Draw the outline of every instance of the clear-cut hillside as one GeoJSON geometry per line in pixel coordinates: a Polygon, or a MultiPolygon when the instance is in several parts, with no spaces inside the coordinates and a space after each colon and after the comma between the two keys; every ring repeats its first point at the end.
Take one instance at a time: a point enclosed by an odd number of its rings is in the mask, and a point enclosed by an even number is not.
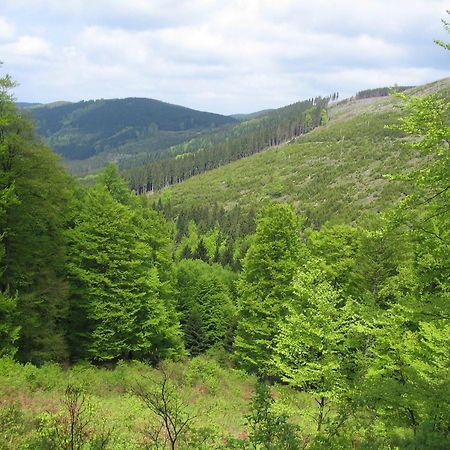
{"type": "MultiPolygon", "coordinates": [[[[312,224],[319,224],[329,220],[336,222],[354,222],[369,212],[376,213],[399,199],[405,186],[386,179],[385,174],[402,172],[417,163],[417,155],[402,143],[402,136],[397,132],[386,128],[387,125],[395,123],[400,113],[396,105],[400,101],[392,96],[356,100],[345,100],[329,107],[330,122],[287,144],[273,147],[251,156],[193,177],[180,184],[168,187],[152,197],[172,204],[174,208],[198,204],[217,204],[229,208],[238,204],[244,207],[257,206],[271,199],[295,203],[299,211],[305,213],[312,224]]],[[[409,90],[412,95],[422,95],[438,92],[450,98],[450,78],[409,90]]]]}

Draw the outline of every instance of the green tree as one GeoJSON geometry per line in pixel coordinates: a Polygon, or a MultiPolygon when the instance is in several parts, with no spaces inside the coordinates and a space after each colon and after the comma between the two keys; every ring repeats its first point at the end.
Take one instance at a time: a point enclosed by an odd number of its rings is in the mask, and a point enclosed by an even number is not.
{"type": "Polygon", "coordinates": [[[98,179],[98,183],[104,186],[115,200],[120,203],[124,205],[132,206],[136,206],[138,201],[136,195],[131,192],[128,187],[126,183],[120,175],[117,167],[114,163],[109,163],[105,168],[99,175],[98,179]]]}
{"type": "Polygon", "coordinates": [[[231,299],[229,286],[230,282],[228,271],[216,265],[211,266],[201,260],[182,260],[177,266],[177,297],[178,309],[181,315],[181,322],[184,330],[186,346],[192,355],[196,355],[216,345],[224,345],[233,323],[235,315],[235,308],[231,299]]]}
{"type": "Polygon", "coordinates": [[[18,325],[17,310],[17,299],[0,292],[0,357],[8,355],[9,356],[13,356],[17,351],[17,343],[20,333],[20,326],[18,325]]]}
{"type": "MultiPolygon", "coordinates": [[[[16,353],[17,349],[14,344],[18,340],[20,327],[17,324],[16,309],[17,311],[17,299],[9,295],[5,292],[0,292],[0,356],[9,355],[16,353]]],[[[4,77],[0,79],[0,128],[1,133],[0,142],[0,159],[7,150],[5,143],[4,129],[9,127],[9,121],[14,119],[14,115],[11,103],[12,99],[7,91],[15,85],[9,77],[4,77]]],[[[16,200],[14,189],[14,185],[7,186],[0,182],[0,228],[2,232],[0,235],[0,276],[2,276],[5,269],[3,260],[5,256],[5,250],[3,240],[7,232],[5,228],[5,221],[7,210],[16,200]]]]}
{"type": "Polygon", "coordinates": [[[272,204],[263,209],[258,217],[256,231],[243,263],[243,270],[238,284],[239,294],[238,313],[239,319],[236,339],[234,345],[236,357],[241,366],[247,370],[263,376],[271,373],[270,364],[274,339],[277,334],[280,323],[286,316],[293,294],[292,281],[300,260],[301,250],[299,227],[299,220],[291,206],[283,204],[272,204]]]}
{"type": "Polygon", "coordinates": [[[152,249],[141,237],[135,224],[135,211],[115,200],[105,186],[98,185],[88,191],[84,199],[82,208],[71,233],[71,259],[69,267],[74,286],[72,300],[76,306],[73,316],[74,333],[78,333],[81,343],[92,359],[100,361],[115,360],[122,358],[145,358],[156,361],[162,358],[182,354],[181,335],[178,322],[171,313],[171,305],[166,305],[160,295],[161,282],[152,257],[152,249]],[[87,323],[78,320],[85,317],[87,323]]]}
{"type": "Polygon", "coordinates": [[[290,313],[282,325],[280,332],[276,339],[274,358],[274,364],[281,379],[296,389],[311,393],[314,397],[318,408],[317,419],[317,431],[320,432],[330,410],[331,402],[338,400],[345,383],[345,377],[341,365],[345,333],[343,329],[343,314],[340,307],[343,303],[340,293],[327,281],[324,272],[319,269],[320,265],[319,261],[312,259],[298,272],[294,282],[294,300],[290,309],[290,313]]]}
{"type": "Polygon", "coordinates": [[[290,423],[287,416],[276,412],[273,407],[275,402],[273,398],[268,385],[260,382],[256,386],[255,392],[250,405],[250,413],[245,417],[250,431],[248,439],[254,448],[269,450],[294,450],[299,449],[301,444],[298,435],[298,427],[290,423]]]}
{"type": "Polygon", "coordinates": [[[348,225],[336,225],[332,226],[325,226],[318,230],[307,230],[308,246],[312,255],[317,258],[317,262],[332,285],[348,294],[357,290],[357,281],[354,275],[358,265],[357,257],[361,244],[363,234],[362,230],[356,227],[348,225]]]}
{"type": "Polygon", "coordinates": [[[424,295],[420,276],[412,265],[401,269],[396,277],[392,277],[383,288],[387,296],[395,299],[387,309],[380,309],[372,319],[370,342],[367,353],[368,364],[367,371],[361,384],[366,405],[375,412],[384,423],[387,429],[392,429],[393,425],[410,428],[417,437],[421,435],[438,436],[448,439],[449,409],[449,374],[450,367],[448,354],[449,336],[448,320],[435,315],[436,310],[432,307],[424,309],[422,303],[428,300],[424,295]]]}
{"type": "MultiPolygon", "coordinates": [[[[450,107],[447,98],[434,94],[423,97],[409,97],[405,95],[396,95],[403,100],[404,115],[396,127],[408,136],[406,146],[423,157],[424,162],[402,176],[392,177],[412,185],[411,193],[388,215],[388,226],[406,238],[408,245],[407,258],[399,261],[395,273],[391,272],[379,285],[378,298],[390,299],[374,314],[371,344],[368,349],[369,364],[364,383],[366,401],[391,430],[393,425],[411,428],[414,434],[411,445],[427,448],[444,448],[448,446],[450,417],[448,411],[450,361],[448,351],[450,288],[450,245],[450,201],[450,107]]],[[[391,246],[402,247],[402,237],[390,242],[391,246]]]]}
{"type": "Polygon", "coordinates": [[[2,267],[0,274],[0,291],[17,299],[18,319],[21,326],[17,355],[21,360],[39,363],[52,359],[62,360],[68,356],[65,335],[65,324],[68,306],[67,297],[67,283],[64,271],[66,252],[65,230],[70,220],[73,193],[72,182],[59,162],[58,157],[43,144],[35,139],[31,123],[20,115],[15,107],[10,90],[15,86],[10,77],[0,78],[0,237],[1,245],[0,256],[2,267]]]}
{"type": "Polygon", "coordinates": [[[201,260],[205,262],[208,262],[208,252],[204,242],[203,238],[201,238],[193,255],[193,258],[201,260]]]}

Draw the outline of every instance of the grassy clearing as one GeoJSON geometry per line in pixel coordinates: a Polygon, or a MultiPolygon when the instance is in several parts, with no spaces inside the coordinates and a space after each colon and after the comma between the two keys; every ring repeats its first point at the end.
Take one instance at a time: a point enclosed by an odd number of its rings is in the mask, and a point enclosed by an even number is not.
{"type": "MultiPolygon", "coordinates": [[[[0,364],[0,448],[33,448],[42,433],[41,425],[47,415],[65,414],[64,401],[65,391],[68,385],[77,386],[86,396],[92,416],[91,423],[94,430],[111,429],[110,449],[143,449],[149,424],[155,424],[155,418],[133,392],[139,384],[151,390],[160,386],[161,372],[140,362],[120,363],[113,369],[95,367],[88,364],[78,364],[70,368],[64,368],[55,364],[47,364],[39,368],[30,364],[22,365],[9,359],[1,359],[0,364]],[[4,425],[13,415],[15,429],[4,425]]],[[[216,361],[206,357],[198,357],[189,361],[167,363],[165,368],[176,391],[189,414],[197,416],[193,424],[197,429],[208,429],[209,438],[217,443],[229,436],[239,437],[245,434],[245,415],[248,410],[248,404],[253,392],[255,379],[235,369],[223,367],[216,361]]]]}
{"type": "MultiPolygon", "coordinates": [[[[68,386],[76,387],[86,398],[88,424],[86,430],[99,440],[102,436],[108,436],[108,445],[102,448],[95,439],[81,448],[96,449],[104,448],[123,450],[127,449],[157,448],[150,445],[149,431],[157,426],[158,420],[134,393],[142,386],[149,392],[159,392],[163,376],[161,371],[141,362],[121,362],[113,368],[98,367],[85,363],[75,365],[69,368],[50,363],[38,368],[30,364],[21,364],[4,357],[0,362],[0,450],[25,449],[34,450],[65,447],[53,447],[49,440],[56,432],[61,424],[67,424],[66,390],[68,386]]],[[[254,377],[234,368],[222,357],[201,356],[181,362],[165,362],[164,369],[169,377],[169,385],[179,400],[186,414],[195,417],[191,425],[194,431],[179,441],[180,448],[212,449],[236,448],[229,443],[235,439],[241,440],[247,438],[249,432],[246,421],[256,382],[254,377]]],[[[311,437],[315,434],[316,406],[313,399],[307,394],[295,391],[284,385],[273,385],[272,392],[275,413],[289,417],[290,422],[300,427],[304,436],[311,437]]]]}

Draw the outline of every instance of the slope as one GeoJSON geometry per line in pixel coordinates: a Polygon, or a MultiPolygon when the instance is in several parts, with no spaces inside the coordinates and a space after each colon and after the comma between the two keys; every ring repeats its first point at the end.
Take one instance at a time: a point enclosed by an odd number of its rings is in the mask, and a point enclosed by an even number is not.
{"type": "MultiPolygon", "coordinates": [[[[307,216],[311,225],[316,226],[330,220],[334,222],[355,222],[368,213],[377,213],[401,197],[401,186],[383,177],[389,173],[400,173],[417,162],[418,155],[399,142],[400,133],[386,128],[385,124],[394,124],[400,113],[396,107],[397,99],[390,97],[357,100],[346,100],[332,106],[329,110],[330,121],[327,125],[319,127],[287,144],[281,145],[194,177],[180,184],[169,187],[156,194],[154,198],[170,204],[175,209],[197,205],[218,205],[230,209],[237,205],[244,207],[257,206],[271,200],[293,202],[299,211],[307,216]]],[[[409,91],[418,95],[440,92],[450,98],[450,77],[409,91]]]]}
{"type": "Polygon", "coordinates": [[[326,107],[330,98],[318,98],[297,102],[266,113],[254,118],[221,128],[177,145],[170,148],[171,154],[166,153],[164,160],[144,162],[140,164],[132,160],[130,166],[121,165],[125,176],[131,188],[140,193],[157,190],[169,185],[179,183],[195,175],[229,163],[259,152],[271,146],[278,145],[311,130],[327,120],[326,107]]]}
{"type": "Polygon", "coordinates": [[[108,160],[120,160],[142,152],[147,153],[154,153],[192,137],[205,130],[236,122],[234,118],[211,113],[199,111],[146,98],[128,98],[122,99],[84,101],[76,103],[62,103],[36,106],[26,109],[36,123],[38,133],[60,154],[67,160],[74,161],[70,166],[77,172],[82,172],[91,166],[100,167],[108,160]],[[77,165],[76,161],[84,161],[77,165]]]}

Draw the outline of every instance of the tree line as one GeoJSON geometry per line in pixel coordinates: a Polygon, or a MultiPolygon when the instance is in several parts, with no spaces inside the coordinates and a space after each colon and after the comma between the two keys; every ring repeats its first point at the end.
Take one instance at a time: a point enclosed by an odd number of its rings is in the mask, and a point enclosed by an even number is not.
{"type": "Polygon", "coordinates": [[[259,152],[268,147],[278,145],[312,130],[316,127],[327,122],[326,108],[329,98],[317,98],[296,103],[270,112],[261,116],[195,139],[171,148],[173,157],[125,169],[123,173],[131,188],[140,194],[155,191],[167,186],[181,182],[188,178],[206,171],[259,152]]]}

